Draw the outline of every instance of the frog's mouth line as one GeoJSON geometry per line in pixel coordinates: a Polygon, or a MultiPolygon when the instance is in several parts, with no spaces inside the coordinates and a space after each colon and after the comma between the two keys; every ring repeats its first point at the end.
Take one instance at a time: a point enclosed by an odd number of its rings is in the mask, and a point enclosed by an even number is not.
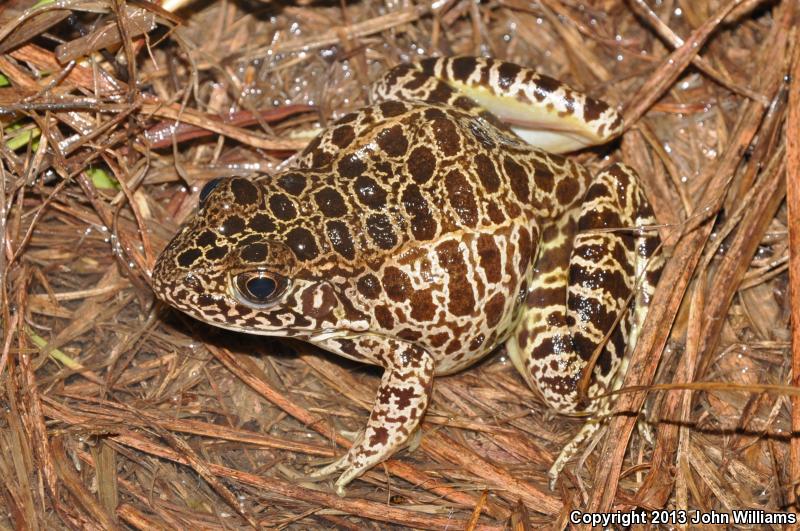
{"type": "MultiPolygon", "coordinates": [[[[179,310],[189,315],[194,319],[207,325],[238,333],[244,333],[252,335],[275,337],[290,337],[296,339],[308,341],[319,332],[314,329],[305,329],[301,327],[284,326],[278,327],[274,327],[265,320],[262,324],[266,329],[260,329],[255,327],[251,324],[246,324],[239,325],[221,320],[216,320],[212,317],[197,311],[193,311],[185,306],[178,306],[179,310]]],[[[294,320],[295,316],[290,312],[285,312],[290,319],[294,320]]]]}

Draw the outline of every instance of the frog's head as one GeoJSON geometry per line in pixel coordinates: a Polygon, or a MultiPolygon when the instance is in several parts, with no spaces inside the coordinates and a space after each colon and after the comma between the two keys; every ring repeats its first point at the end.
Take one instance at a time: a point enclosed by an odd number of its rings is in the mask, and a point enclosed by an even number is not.
{"type": "Polygon", "coordinates": [[[324,279],[314,278],[307,265],[316,256],[318,247],[314,234],[299,224],[299,216],[289,220],[279,209],[296,209],[295,202],[285,193],[269,190],[264,186],[241,178],[211,180],[201,191],[198,212],[187,222],[160,255],[153,270],[152,281],[154,291],[159,298],[200,320],[227,329],[265,335],[310,337],[334,326],[342,304],[332,285],[324,279]]]}

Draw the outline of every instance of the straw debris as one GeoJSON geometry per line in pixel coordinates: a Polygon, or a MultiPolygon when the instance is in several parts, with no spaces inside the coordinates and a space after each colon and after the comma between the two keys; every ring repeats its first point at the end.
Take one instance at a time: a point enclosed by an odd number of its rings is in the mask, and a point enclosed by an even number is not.
{"type": "Polygon", "coordinates": [[[791,302],[790,286],[800,286],[800,60],[798,3],[790,0],[602,1],[443,0],[436,2],[162,2],[8,0],[0,6],[0,257],[2,336],[0,347],[0,528],[37,529],[325,528],[514,529],[568,525],[570,511],[598,512],[664,509],[727,513],[739,509],[796,512],[800,457],[800,365],[800,304],[791,302]],[[415,445],[351,484],[346,498],[337,497],[329,482],[312,483],[305,474],[347,449],[347,433],[363,426],[381,372],[335,358],[302,343],[246,336],[212,329],[155,303],[148,280],[157,253],[196,206],[201,185],[216,176],[271,174],[309,141],[315,129],[366,103],[367,86],[385,68],[421,55],[484,54],[532,66],[622,108],[627,130],[619,142],[573,156],[594,171],[613,160],[636,167],[655,210],[668,261],[613,415],[589,449],[567,468],[554,492],[547,486],[547,468],[583,421],[552,414],[522,382],[501,351],[461,374],[437,379],[434,399],[415,445]]]}

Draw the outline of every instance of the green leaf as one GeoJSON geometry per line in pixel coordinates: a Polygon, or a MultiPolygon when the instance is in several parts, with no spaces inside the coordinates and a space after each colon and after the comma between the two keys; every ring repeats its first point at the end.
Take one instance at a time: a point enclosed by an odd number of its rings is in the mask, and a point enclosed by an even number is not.
{"type": "MultiPolygon", "coordinates": [[[[33,140],[39,137],[41,133],[37,126],[36,128],[27,129],[8,140],[7,147],[13,151],[26,146],[33,140]]],[[[32,147],[35,149],[35,145],[32,147]]]]}
{"type": "MultiPolygon", "coordinates": [[[[73,359],[69,355],[58,349],[51,349],[47,351],[47,355],[53,359],[61,363],[70,369],[76,371],[83,370],[84,368],[81,363],[73,359]]],[[[43,349],[48,343],[46,340],[28,328],[27,333],[32,342],[40,349],[43,349]]]]}
{"type": "Polygon", "coordinates": [[[10,86],[10,82],[8,78],[2,74],[0,74],[0,87],[10,86]]]}
{"type": "Polygon", "coordinates": [[[90,177],[95,187],[99,189],[114,190],[119,190],[120,186],[117,180],[113,176],[103,169],[91,167],[87,169],[86,172],[90,177]]]}

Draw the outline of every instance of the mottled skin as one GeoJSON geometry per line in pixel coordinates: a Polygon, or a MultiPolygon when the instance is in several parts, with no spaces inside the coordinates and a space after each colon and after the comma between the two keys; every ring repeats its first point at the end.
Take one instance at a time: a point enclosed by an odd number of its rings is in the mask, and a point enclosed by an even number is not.
{"type": "MultiPolygon", "coordinates": [[[[369,421],[348,453],[320,473],[344,470],[336,484],[340,494],[347,483],[397,450],[417,427],[429,401],[433,377],[464,369],[504,343],[521,375],[560,413],[605,410],[607,401],[580,403],[577,384],[594,350],[625,310],[595,365],[589,396],[601,394],[612,386],[627,346],[633,343],[660,268],[656,234],[635,229],[655,223],[632,169],[616,164],[593,179],[587,170],[568,158],[553,153],[599,143],[619,133],[622,124],[614,110],[534,71],[499,61],[464,57],[427,60],[394,68],[373,86],[373,104],[338,120],[314,139],[300,157],[298,168],[254,182],[239,178],[213,182],[205,188],[199,209],[162,253],[152,275],[156,295],[202,321],[225,328],[257,334],[296,337],[348,358],[386,368],[369,421]]],[[[550,471],[556,475],[574,449],[573,443],[550,471]]]]}

